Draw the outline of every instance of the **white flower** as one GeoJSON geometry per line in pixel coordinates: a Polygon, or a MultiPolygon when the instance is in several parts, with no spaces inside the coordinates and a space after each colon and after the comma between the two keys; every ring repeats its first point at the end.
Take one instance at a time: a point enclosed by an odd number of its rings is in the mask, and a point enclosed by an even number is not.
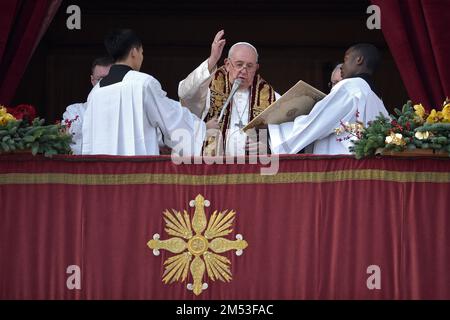
{"type": "Polygon", "coordinates": [[[393,139],[393,137],[391,136],[387,136],[385,140],[385,143],[388,144],[392,143],[393,139]]]}
{"type": "Polygon", "coordinates": [[[417,132],[415,133],[415,137],[420,140],[428,139],[429,135],[430,135],[428,131],[424,131],[426,132],[417,132]]]}
{"type": "Polygon", "coordinates": [[[391,133],[389,137],[388,135],[385,140],[385,143],[388,144],[393,144],[401,146],[406,144],[406,143],[403,138],[402,134],[398,133],[391,133]]]}

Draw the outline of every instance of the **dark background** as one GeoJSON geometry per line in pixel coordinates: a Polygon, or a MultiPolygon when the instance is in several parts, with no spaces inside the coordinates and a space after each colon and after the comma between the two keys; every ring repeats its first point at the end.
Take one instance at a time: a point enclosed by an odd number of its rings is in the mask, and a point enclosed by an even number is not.
{"type": "Polygon", "coordinates": [[[106,54],[103,45],[103,37],[111,29],[121,27],[134,29],[143,41],[145,58],[141,71],[151,74],[159,80],[170,98],[177,99],[177,83],[209,56],[211,42],[218,30],[224,29],[227,42],[222,58],[222,62],[231,44],[240,41],[247,41],[256,46],[259,52],[260,72],[281,95],[299,80],[303,80],[327,93],[330,72],[334,64],[342,60],[345,50],[353,44],[360,42],[371,42],[380,49],[383,59],[381,67],[374,79],[388,110],[402,105],[407,99],[407,94],[386,43],[381,30],[370,30],[366,27],[368,0],[331,0],[281,1],[244,0],[238,1],[163,0],[137,1],[91,0],[69,1],[63,0],[58,12],[32,58],[14,99],[13,105],[24,103],[32,104],[37,108],[39,115],[51,122],[59,119],[67,106],[72,103],[85,101],[90,90],[90,66],[95,58],[106,54]],[[67,30],[66,21],[70,15],[65,12],[72,3],[81,7],[81,30],[67,30]]]}

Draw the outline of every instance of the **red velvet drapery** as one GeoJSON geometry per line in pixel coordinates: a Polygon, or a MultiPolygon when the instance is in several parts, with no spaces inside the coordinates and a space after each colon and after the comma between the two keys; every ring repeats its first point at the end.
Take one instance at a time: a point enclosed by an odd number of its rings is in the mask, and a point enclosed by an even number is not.
{"type": "Polygon", "coordinates": [[[423,104],[428,109],[440,107],[446,96],[450,96],[450,62],[448,58],[450,50],[450,35],[448,31],[450,18],[450,2],[446,0],[372,0],[372,3],[379,6],[381,10],[381,27],[386,41],[395,60],[406,88],[410,97],[414,102],[423,104]]]}
{"type": "Polygon", "coordinates": [[[61,0],[9,0],[0,2],[0,104],[9,104],[13,97],[29,61],[36,47],[49,25],[53,17],[60,5],[61,0]]]}
{"type": "Polygon", "coordinates": [[[282,157],[278,175],[261,176],[259,164],[231,165],[176,165],[165,157],[79,157],[61,156],[50,159],[28,156],[0,156],[0,299],[308,299],[450,299],[450,217],[450,182],[450,159],[372,159],[356,160],[349,157],[282,157]],[[249,243],[241,257],[231,251],[223,253],[231,262],[232,280],[228,282],[213,281],[205,274],[202,280],[210,286],[198,298],[185,288],[191,277],[184,283],[163,284],[164,260],[176,255],[163,249],[158,257],[146,245],[156,232],[162,240],[172,238],[166,233],[163,213],[165,209],[186,210],[192,216],[194,210],[188,204],[198,194],[202,194],[211,204],[204,209],[208,220],[214,210],[236,210],[232,233],[224,237],[233,241],[239,233],[249,243]],[[79,265],[81,274],[81,290],[71,290],[66,286],[67,266],[79,265]],[[367,270],[371,266],[379,266],[381,288],[369,289],[366,282],[373,271],[367,270]]]}

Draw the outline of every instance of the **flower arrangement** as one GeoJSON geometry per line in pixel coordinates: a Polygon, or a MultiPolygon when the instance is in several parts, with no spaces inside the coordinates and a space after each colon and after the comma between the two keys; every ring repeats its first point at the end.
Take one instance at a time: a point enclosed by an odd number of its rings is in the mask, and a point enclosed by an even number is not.
{"type": "Polygon", "coordinates": [[[41,154],[47,156],[51,156],[55,154],[67,154],[71,153],[70,144],[72,141],[72,136],[66,133],[65,127],[59,124],[49,125],[44,125],[45,120],[36,118],[36,113],[34,107],[29,105],[21,105],[14,108],[7,108],[0,105],[0,153],[7,153],[27,150],[31,150],[32,155],[41,154]]]}
{"type": "Polygon", "coordinates": [[[359,116],[359,112],[357,110],[356,115],[356,119],[357,119],[356,123],[350,123],[348,122],[344,123],[340,120],[340,127],[336,128],[334,133],[338,136],[344,134],[348,134],[344,137],[337,138],[336,140],[340,142],[346,140],[351,140],[353,141],[357,139],[361,139],[362,138],[362,134],[364,130],[364,123],[358,120],[359,116]]]}
{"type": "MultiPolygon", "coordinates": [[[[403,106],[402,110],[395,108],[395,114],[390,116],[390,118],[380,115],[365,128],[360,125],[353,126],[358,133],[350,149],[358,159],[376,154],[382,154],[388,151],[401,152],[406,150],[425,149],[433,150],[436,153],[450,153],[450,102],[447,98],[440,111],[432,109],[428,114],[421,104],[414,105],[410,100],[403,106]]],[[[344,125],[340,130],[336,129],[336,133],[348,132],[350,135],[355,135],[352,126],[344,125]]]]}
{"type": "Polygon", "coordinates": [[[79,119],[79,115],[75,115],[77,116],[73,119],[65,119],[64,122],[64,126],[67,128],[65,129],[70,129],[72,125],[72,123],[79,119]]]}
{"type": "Polygon", "coordinates": [[[7,108],[8,113],[9,113],[17,120],[22,120],[27,121],[30,125],[35,117],[36,119],[36,112],[34,107],[30,105],[22,104],[15,107],[11,107],[7,108]]]}

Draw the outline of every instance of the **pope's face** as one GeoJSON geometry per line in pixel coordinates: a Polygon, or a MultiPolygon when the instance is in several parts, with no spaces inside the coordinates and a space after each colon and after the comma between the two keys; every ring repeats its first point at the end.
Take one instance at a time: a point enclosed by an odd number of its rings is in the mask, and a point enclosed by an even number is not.
{"type": "Polygon", "coordinates": [[[249,88],[252,84],[257,70],[258,70],[259,66],[257,62],[257,57],[255,51],[250,47],[246,45],[239,45],[233,48],[230,58],[225,59],[225,67],[229,75],[229,80],[232,85],[235,79],[241,79],[241,83],[240,88],[243,89],[249,88]]]}
{"type": "Polygon", "coordinates": [[[342,80],[341,72],[341,68],[337,68],[339,69],[334,70],[331,75],[330,80],[331,87],[334,87],[338,82],[342,80]]]}

